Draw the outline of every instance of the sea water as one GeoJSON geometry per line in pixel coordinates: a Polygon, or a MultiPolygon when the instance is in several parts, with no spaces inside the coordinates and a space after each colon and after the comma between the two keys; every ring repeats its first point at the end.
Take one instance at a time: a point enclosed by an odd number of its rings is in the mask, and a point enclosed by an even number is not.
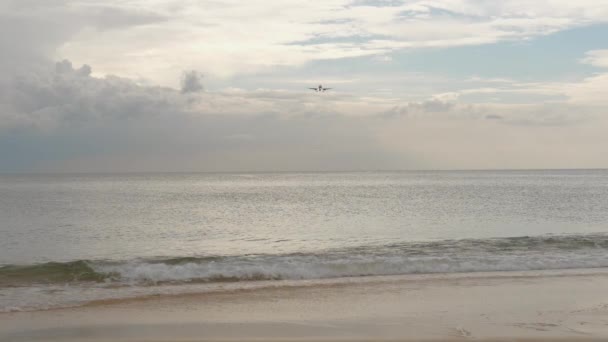
{"type": "Polygon", "coordinates": [[[0,311],[33,310],[86,304],[92,301],[153,295],[188,293],[256,286],[276,286],[331,279],[350,279],[389,275],[502,271],[553,270],[608,267],[608,170],[548,170],[544,171],[439,171],[327,173],[113,174],[0,175],[0,311]]]}

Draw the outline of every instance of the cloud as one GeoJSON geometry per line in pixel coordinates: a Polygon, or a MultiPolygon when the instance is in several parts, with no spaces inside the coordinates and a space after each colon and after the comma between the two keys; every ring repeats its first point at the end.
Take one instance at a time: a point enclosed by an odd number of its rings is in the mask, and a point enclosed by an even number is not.
{"type": "Polygon", "coordinates": [[[320,4],[295,0],[199,2],[168,0],[150,2],[136,1],[129,2],[92,0],[85,2],[56,1],[51,5],[34,7],[31,14],[26,14],[26,5],[12,7],[11,15],[56,22],[51,31],[42,33],[40,41],[57,29],[63,27],[64,32],[49,40],[51,45],[59,42],[58,56],[95,66],[99,74],[115,74],[135,78],[144,76],[166,85],[175,85],[175,75],[184,69],[200,70],[209,76],[222,77],[256,73],[282,66],[296,67],[312,61],[339,59],[367,56],[387,56],[392,52],[405,49],[439,48],[485,44],[503,41],[521,41],[584,25],[607,22],[608,7],[604,1],[594,0],[571,2],[548,0],[541,3],[512,0],[497,2],[468,0],[450,1],[372,1],[328,0],[320,4]]]}
{"type": "Polygon", "coordinates": [[[0,92],[0,171],[160,171],[345,170],[504,167],[601,167],[608,147],[605,133],[608,123],[592,106],[563,103],[552,105],[464,104],[459,93],[440,93],[425,100],[408,102],[395,106],[392,99],[361,97],[338,93],[322,95],[304,92],[261,90],[251,91],[235,89],[224,92],[204,92],[186,93],[172,88],[140,85],[129,79],[113,76],[94,78],[88,66],[74,67],[69,60],[28,69],[3,82],[0,92]],[[489,151],[493,149],[505,150],[499,159],[489,151]],[[569,135],[568,143],[558,140],[558,135],[569,135]],[[547,156],[541,157],[537,148],[542,145],[547,156]],[[455,158],[466,151],[471,157],[455,158]]]}
{"type": "Polygon", "coordinates": [[[383,114],[388,117],[403,116],[409,117],[434,115],[440,113],[447,113],[452,112],[456,105],[457,104],[449,99],[445,99],[440,96],[418,102],[412,102],[402,105],[395,106],[383,114]]]}
{"type": "Polygon", "coordinates": [[[2,50],[0,57],[0,72],[4,73],[13,71],[34,64],[48,63],[49,59],[55,59],[58,47],[70,47],[71,42],[84,32],[94,32],[99,35],[108,32],[121,32],[125,30],[161,22],[167,20],[165,16],[150,11],[141,6],[130,7],[126,6],[109,5],[102,2],[82,2],[65,0],[43,1],[24,1],[10,0],[0,3],[0,46],[2,50]]]}
{"type": "MultiPolygon", "coordinates": [[[[518,1],[358,1],[327,0],[321,5],[305,2],[195,2],[159,1],[56,1],[48,2],[13,1],[0,3],[0,146],[0,171],[173,171],[390,169],[506,167],[605,167],[608,146],[605,90],[608,86],[608,73],[599,73],[565,81],[527,81],[473,78],[463,84],[462,80],[417,73],[382,75],[370,81],[350,73],[347,65],[335,64],[344,74],[322,72],[297,79],[301,82],[343,82],[329,93],[315,94],[298,85],[297,91],[272,89],[278,66],[291,69],[312,61],[367,56],[388,56],[394,50],[458,46],[509,40],[524,40],[560,30],[607,20],[606,5],[599,1],[525,3],[518,1]],[[245,74],[255,75],[249,89],[236,87],[226,81],[227,87],[214,90],[211,82],[245,74]],[[391,91],[348,92],[357,87],[385,88],[388,81],[391,91]],[[210,90],[203,91],[201,71],[210,90]],[[515,94],[521,101],[503,100],[515,94]],[[268,76],[270,86],[258,82],[268,76]]],[[[584,62],[603,67],[604,49],[589,52],[584,62]]]]}
{"type": "MultiPolygon", "coordinates": [[[[439,94],[423,101],[416,101],[397,105],[382,113],[382,116],[391,119],[401,119],[406,118],[410,119],[423,120],[465,121],[470,120],[477,121],[485,119],[496,120],[505,125],[546,127],[561,126],[569,127],[582,124],[601,121],[602,107],[598,107],[589,102],[581,103],[574,100],[576,95],[584,92],[579,91],[569,91],[572,97],[567,101],[563,101],[551,103],[495,103],[491,102],[467,103],[460,100],[461,95],[454,93],[439,94]]],[[[577,86],[583,88],[586,82],[570,85],[573,89],[577,86]]],[[[466,89],[462,94],[469,93],[466,89]]],[[[492,91],[500,91],[496,89],[492,91]]]]}
{"type": "Polygon", "coordinates": [[[604,68],[608,68],[608,49],[606,50],[594,50],[587,52],[585,57],[581,60],[581,62],[592,65],[598,67],[604,68]]]}
{"type": "Polygon", "coordinates": [[[606,120],[589,124],[547,126],[541,125],[519,125],[505,124],[503,120],[479,120],[475,119],[449,120],[434,118],[398,118],[388,126],[384,127],[380,136],[387,150],[392,151],[407,151],[408,157],[426,169],[491,169],[572,168],[592,168],[605,167],[602,154],[608,153],[608,136],[602,132],[607,126],[606,120]]]}
{"type": "Polygon", "coordinates": [[[587,77],[581,82],[562,84],[557,87],[568,95],[568,102],[575,104],[586,106],[601,106],[605,109],[608,104],[608,97],[606,97],[606,89],[608,89],[608,73],[602,73],[604,74],[599,74],[589,77],[587,77]]]}
{"type": "Polygon", "coordinates": [[[2,89],[6,96],[3,102],[12,110],[2,114],[1,127],[36,127],[43,131],[66,125],[116,118],[123,116],[135,117],[144,115],[151,116],[175,108],[175,103],[171,103],[176,96],[165,89],[157,87],[140,87],[130,80],[113,76],[102,79],[91,77],[91,68],[87,65],[74,69],[70,61],[65,60],[52,66],[38,66],[15,75],[2,89]]]}
{"type": "Polygon", "coordinates": [[[182,77],[181,86],[181,92],[184,93],[198,92],[204,89],[202,82],[203,75],[195,70],[190,70],[192,71],[187,71],[183,73],[182,77]]]}
{"type": "Polygon", "coordinates": [[[503,116],[495,114],[489,114],[485,116],[486,119],[491,120],[502,120],[503,118],[503,116]]]}
{"type": "Polygon", "coordinates": [[[55,64],[55,70],[57,74],[73,74],[77,76],[86,77],[90,75],[92,70],[89,65],[83,65],[78,69],[74,69],[71,62],[68,60],[63,60],[55,64]]]}
{"type": "Polygon", "coordinates": [[[390,165],[392,159],[379,148],[366,122],[355,120],[340,111],[343,98],[335,96],[335,109],[308,93],[275,93],[269,91],[217,93],[186,93],[172,88],[141,86],[131,80],[114,76],[102,78],[92,77],[89,66],[74,67],[70,61],[65,60],[55,64],[31,69],[16,75],[0,89],[3,96],[0,102],[0,147],[1,171],[45,170],[49,171],[120,171],[155,170],[159,171],[202,170],[210,171],[237,170],[361,169],[373,164],[390,165]]]}

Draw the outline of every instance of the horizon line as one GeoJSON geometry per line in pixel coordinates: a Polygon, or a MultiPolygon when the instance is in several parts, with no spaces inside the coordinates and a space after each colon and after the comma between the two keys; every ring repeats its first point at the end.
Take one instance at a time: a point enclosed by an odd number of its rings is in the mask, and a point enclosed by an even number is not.
{"type": "Polygon", "coordinates": [[[490,169],[480,168],[478,169],[472,168],[470,169],[387,169],[351,170],[347,169],[341,170],[257,170],[239,171],[235,170],[211,171],[30,171],[6,172],[0,171],[0,175],[71,175],[127,174],[234,174],[251,173],[255,174],[290,173],[371,173],[376,172],[380,173],[399,172],[483,172],[536,171],[608,171],[608,168],[502,168],[490,169]]]}

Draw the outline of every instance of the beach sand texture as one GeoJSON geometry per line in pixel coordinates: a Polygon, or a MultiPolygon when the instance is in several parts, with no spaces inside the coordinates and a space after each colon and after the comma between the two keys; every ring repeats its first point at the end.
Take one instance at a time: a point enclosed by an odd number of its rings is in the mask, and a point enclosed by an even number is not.
{"type": "Polygon", "coordinates": [[[373,277],[355,281],[346,279],[324,284],[319,283],[302,286],[281,286],[279,281],[266,288],[198,294],[153,297],[124,300],[100,301],[81,307],[28,312],[0,313],[0,341],[288,341],[359,341],[478,340],[516,341],[551,340],[608,340],[608,272],[596,269],[570,271],[473,273],[452,275],[421,275],[373,277]]]}

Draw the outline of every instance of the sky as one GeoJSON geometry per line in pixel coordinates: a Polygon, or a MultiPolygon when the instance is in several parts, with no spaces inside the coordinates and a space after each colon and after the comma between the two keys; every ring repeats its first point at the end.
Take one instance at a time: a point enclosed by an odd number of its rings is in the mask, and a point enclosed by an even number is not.
{"type": "Polygon", "coordinates": [[[198,1],[176,0],[0,0],[0,172],[159,172],[407,170],[430,169],[507,169],[608,168],[608,2],[604,0],[503,0],[327,0],[323,1],[283,0],[220,0],[198,1]],[[323,94],[307,89],[320,84],[333,88],[323,94]]]}

